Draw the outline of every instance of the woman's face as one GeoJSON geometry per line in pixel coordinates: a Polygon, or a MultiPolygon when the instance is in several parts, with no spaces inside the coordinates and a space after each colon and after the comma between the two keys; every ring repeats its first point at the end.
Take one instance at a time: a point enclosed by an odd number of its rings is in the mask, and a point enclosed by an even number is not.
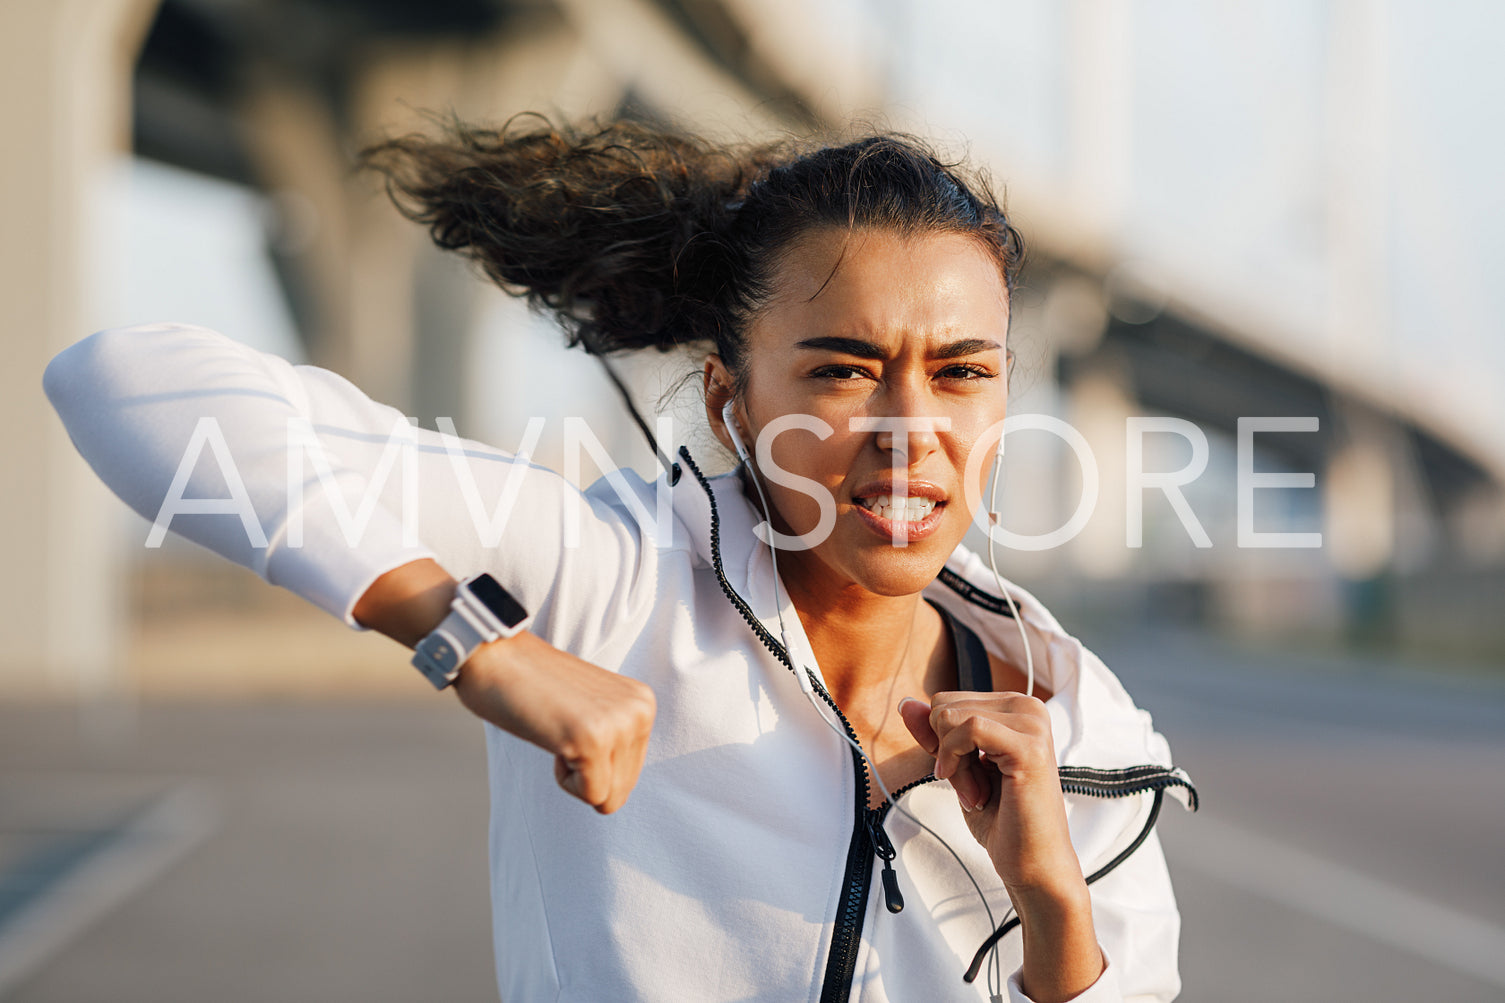
{"type": "MultiPolygon", "coordinates": [[[[1006,337],[1009,317],[1007,291],[995,261],[972,238],[938,232],[907,238],[883,230],[822,230],[809,234],[788,251],[776,271],[771,299],[750,325],[744,358],[746,390],[736,410],[741,434],[753,456],[772,459],[758,464],[780,532],[810,535],[811,549],[780,549],[780,569],[792,587],[860,590],[890,596],[916,593],[930,583],[967,530],[972,516],[964,483],[971,454],[981,448],[970,497],[978,498],[1007,402],[1006,337]],[[821,527],[821,492],[834,501],[835,523],[821,527]],[[791,429],[772,436],[767,426],[776,420],[791,429]],[[760,433],[766,453],[756,452],[760,433]]],[[[709,385],[730,386],[731,376],[714,356],[706,365],[709,385]]],[[[727,440],[716,411],[712,426],[727,440]]]]}

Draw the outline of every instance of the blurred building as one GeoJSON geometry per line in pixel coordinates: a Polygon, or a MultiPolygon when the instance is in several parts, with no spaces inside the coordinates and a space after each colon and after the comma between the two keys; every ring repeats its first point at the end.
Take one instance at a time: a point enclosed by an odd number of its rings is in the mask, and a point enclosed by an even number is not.
{"type": "MultiPolygon", "coordinates": [[[[130,237],[162,220],[117,212],[127,184],[172,198],[171,166],[240,193],[250,225],[243,275],[261,267],[275,304],[216,324],[249,341],[286,325],[285,351],[338,370],[380,400],[507,446],[533,413],[616,416],[616,406],[590,360],[557,352],[534,320],[427,243],[350,164],[354,149],[381,134],[426,127],[425,108],[493,122],[523,110],[668,116],[729,137],[839,125],[853,118],[915,130],[990,167],[1033,248],[1011,335],[1019,356],[1013,412],[1061,419],[1085,437],[1089,459],[1046,430],[1020,430],[1010,444],[1003,522],[1013,534],[1038,537],[1062,526],[1095,484],[1082,528],[1062,547],[1006,550],[1006,572],[1050,599],[1135,616],[1185,617],[1265,635],[1348,638],[1473,654],[1505,652],[1505,628],[1490,613],[1505,604],[1505,345],[1493,338],[1505,293],[1483,280],[1505,256],[1505,207],[1496,184],[1501,138],[1472,109],[1500,107],[1500,79],[1482,45],[1505,15],[1356,0],[1258,5],[956,2],[942,16],[919,0],[433,0],[24,0],[0,10],[10,109],[0,276],[6,308],[10,487],[3,497],[15,555],[5,589],[0,691],[107,692],[127,687],[127,658],[171,659],[173,644],[141,645],[140,617],[171,620],[191,606],[255,606],[265,591],[178,548],[153,553],[69,447],[38,386],[47,357],[95,328],[164,317],[120,315],[131,294],[175,278],[130,237]],[[1250,531],[1321,544],[1250,547],[1250,531]],[[1299,419],[1281,429],[1246,424],[1249,419],[1299,419]]],[[[648,403],[693,364],[672,358],[625,367],[648,403]]],[[[627,428],[607,447],[645,470],[652,460],[627,428]]]]}

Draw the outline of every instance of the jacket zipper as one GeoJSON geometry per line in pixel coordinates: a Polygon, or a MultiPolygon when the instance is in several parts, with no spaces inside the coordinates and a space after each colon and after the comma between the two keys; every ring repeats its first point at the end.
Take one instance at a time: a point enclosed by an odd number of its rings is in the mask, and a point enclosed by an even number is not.
{"type": "Polygon", "coordinates": [[[1199,805],[1198,792],[1182,769],[1153,764],[1112,769],[1078,766],[1059,766],[1058,771],[1063,792],[1105,798],[1117,798],[1148,791],[1158,792],[1177,786],[1187,789],[1191,810],[1196,811],[1199,805]]]}
{"type": "MultiPolygon", "coordinates": [[[[851,750],[856,780],[854,824],[847,854],[842,895],[835,922],[820,999],[821,1003],[835,1003],[849,999],[871,880],[875,837],[870,827],[870,816],[876,812],[878,829],[888,806],[869,810],[870,789],[867,766],[855,747],[851,750]]],[[[764,646],[797,677],[799,670],[782,644],[776,640],[726,579],[719,546],[719,514],[711,487],[685,446],[678,452],[707,495],[711,519],[711,553],[713,569],[721,589],[764,646]]],[[[815,693],[831,707],[854,746],[860,744],[853,727],[819,680],[810,675],[815,693]]],[[[894,892],[898,893],[897,876],[891,867],[893,848],[885,833],[882,839],[889,854],[885,863],[885,889],[891,881],[894,892]]],[[[913,785],[895,791],[895,796],[913,785]]],[[[895,900],[902,907],[901,897],[895,900]]]]}
{"type": "MultiPolygon", "coordinates": [[[[706,492],[710,508],[711,524],[710,528],[712,564],[718,583],[728,600],[743,618],[764,646],[787,668],[798,677],[800,671],[793,663],[782,643],[775,639],[742,598],[732,588],[725,575],[719,547],[719,515],[713,493],[705,477],[691,457],[686,447],[681,446],[679,452],[694,476],[706,492]]],[[[810,674],[810,680],[816,692],[837,714],[846,733],[856,742],[856,736],[847,719],[818,679],[810,674]]],[[[862,783],[866,784],[865,769],[860,771],[862,783]]],[[[853,755],[861,762],[854,749],[853,755]]]]}

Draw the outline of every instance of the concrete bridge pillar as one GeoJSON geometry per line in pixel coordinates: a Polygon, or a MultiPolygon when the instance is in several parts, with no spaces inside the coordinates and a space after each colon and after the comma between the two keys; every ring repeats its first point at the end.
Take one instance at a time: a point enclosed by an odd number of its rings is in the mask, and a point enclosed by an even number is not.
{"type": "Polygon", "coordinates": [[[51,0],[0,4],[0,89],[12,96],[6,120],[7,155],[0,162],[0,307],[4,318],[3,361],[0,370],[0,423],[5,430],[3,457],[6,485],[0,493],[0,526],[5,527],[6,572],[0,580],[0,692],[105,694],[117,688],[122,600],[115,504],[71,447],[40,390],[42,369],[53,354],[105,322],[91,309],[98,273],[89,238],[103,178],[115,157],[129,148],[131,72],[157,0],[51,0]]]}

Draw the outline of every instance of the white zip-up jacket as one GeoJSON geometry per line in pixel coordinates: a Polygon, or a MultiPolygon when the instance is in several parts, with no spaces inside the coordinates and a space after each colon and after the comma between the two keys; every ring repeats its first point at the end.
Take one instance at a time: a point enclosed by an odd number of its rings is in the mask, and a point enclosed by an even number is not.
{"type": "MultiPolygon", "coordinates": [[[[924,1001],[989,998],[985,974],[969,985],[961,977],[1010,908],[1002,883],[967,828],[950,784],[932,778],[898,792],[900,804],[950,843],[986,896],[994,923],[951,852],[897,811],[867,809],[868,782],[860,761],[805,700],[781,643],[769,553],[752,535],[756,514],[733,477],[704,478],[686,449],[676,484],[615,471],[582,493],[550,471],[488,446],[418,430],[335,374],[260,353],[204,328],[166,323],[100,332],[57,355],[43,383],[77,448],[106,483],[136,511],[288,588],[354,626],[351,609],[376,576],[417,558],[434,557],[457,578],[488,570],[536,615],[530,628],[551,644],[652,686],[659,706],[645,766],[625,808],[603,817],[556,788],[550,755],[488,725],[491,879],[497,976],[504,1001],[924,1001]],[[881,872],[891,865],[904,909],[891,913],[881,872]],[[177,499],[222,499],[195,513],[177,499]]],[[[1072,843],[1090,883],[1096,932],[1108,967],[1078,1001],[1169,1000],[1177,994],[1179,917],[1154,824],[1165,792],[1194,809],[1197,795],[1163,740],[1110,671],[1025,590],[1009,582],[1032,644],[1037,677],[1046,688],[1072,843]]],[[[1022,639],[983,564],[960,547],[926,594],[1008,662],[1023,665],[1022,639]]],[[[996,941],[1008,998],[1020,1002],[1021,933],[1016,926],[996,941]]],[[[794,663],[820,674],[796,614],[784,609],[794,663]]]]}

